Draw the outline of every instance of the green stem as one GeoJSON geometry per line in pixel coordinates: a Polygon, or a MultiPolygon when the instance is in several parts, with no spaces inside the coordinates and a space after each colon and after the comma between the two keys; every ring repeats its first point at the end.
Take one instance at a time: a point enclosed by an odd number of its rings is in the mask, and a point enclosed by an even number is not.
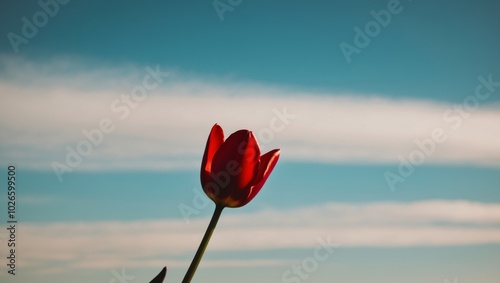
{"type": "Polygon", "coordinates": [[[194,275],[209,242],[224,207],[224,206],[217,204],[214,212],[212,218],[198,249],[185,276],[182,283],[190,283],[192,278],[194,275]]]}

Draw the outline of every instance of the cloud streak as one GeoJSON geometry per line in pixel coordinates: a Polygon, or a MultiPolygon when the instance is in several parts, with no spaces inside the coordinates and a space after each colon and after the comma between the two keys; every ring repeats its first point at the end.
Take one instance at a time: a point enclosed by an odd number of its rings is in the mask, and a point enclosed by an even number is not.
{"type": "Polygon", "coordinates": [[[119,169],[182,169],[198,166],[208,131],[214,123],[220,123],[229,133],[243,127],[255,131],[263,147],[281,147],[285,160],[337,163],[398,163],[400,155],[405,156],[416,149],[415,141],[430,138],[433,129],[442,128],[448,137],[445,143],[437,145],[436,150],[426,158],[426,162],[452,164],[500,166],[500,107],[485,103],[467,117],[462,117],[458,128],[456,112],[448,121],[442,116],[455,106],[439,102],[410,99],[394,100],[378,95],[342,92],[332,93],[312,92],[252,83],[210,81],[179,76],[172,72],[171,76],[134,107],[130,107],[127,115],[113,107],[113,102],[130,93],[146,73],[144,69],[130,67],[93,69],[80,67],[70,60],[47,63],[32,63],[17,59],[2,57],[0,61],[3,71],[0,81],[0,97],[2,101],[0,108],[0,154],[2,162],[16,162],[24,167],[51,170],[51,162],[64,162],[68,152],[66,147],[76,148],[79,142],[86,139],[81,131],[98,128],[102,118],[109,119],[116,128],[112,133],[105,134],[103,143],[94,147],[92,153],[85,157],[79,169],[86,170],[119,169]]]}
{"type": "MultiPolygon", "coordinates": [[[[389,247],[456,246],[500,243],[500,204],[493,204],[464,201],[433,200],[409,203],[393,202],[381,202],[360,204],[332,203],[287,210],[265,210],[249,213],[225,211],[209,247],[210,253],[298,249],[312,249],[318,246],[318,239],[335,246],[339,245],[343,248],[356,247],[389,247]]],[[[47,267],[54,263],[70,268],[103,268],[148,266],[155,267],[164,265],[187,266],[209,222],[209,218],[197,218],[188,224],[179,219],[132,221],[67,222],[55,223],[24,223],[18,238],[23,248],[22,265],[36,268],[47,267]]],[[[289,264],[290,258],[270,257],[263,259],[255,258],[236,262],[208,260],[204,266],[248,265],[289,264]]]]}

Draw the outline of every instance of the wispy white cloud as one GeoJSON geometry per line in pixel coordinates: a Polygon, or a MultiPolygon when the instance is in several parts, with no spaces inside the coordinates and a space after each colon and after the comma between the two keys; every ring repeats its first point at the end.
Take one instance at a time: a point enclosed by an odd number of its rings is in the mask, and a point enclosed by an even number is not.
{"type": "MultiPolygon", "coordinates": [[[[237,252],[288,249],[312,249],[318,246],[318,238],[334,246],[340,245],[344,248],[355,247],[406,247],[429,246],[453,246],[500,243],[500,204],[493,204],[464,201],[435,200],[408,203],[388,202],[359,204],[331,203],[316,206],[286,210],[267,210],[250,213],[242,213],[228,210],[224,212],[209,248],[210,252],[232,251],[237,252]]],[[[177,219],[136,221],[126,222],[108,221],[80,223],[70,222],[36,224],[24,223],[18,237],[23,248],[22,265],[34,268],[59,263],[73,268],[102,268],[150,266],[155,267],[164,265],[187,266],[209,222],[209,218],[198,218],[188,223],[177,219]]],[[[250,265],[289,264],[290,258],[249,258],[241,261],[207,260],[202,266],[250,265]]]]}
{"type": "Polygon", "coordinates": [[[65,163],[68,146],[75,149],[80,141],[86,139],[81,130],[96,129],[103,118],[109,118],[117,129],[104,135],[103,143],[93,147],[92,153],[85,157],[78,169],[165,169],[190,168],[198,165],[209,130],[214,123],[220,123],[228,133],[244,127],[253,130],[266,150],[282,147],[283,159],[301,161],[379,163],[399,163],[398,156],[406,156],[418,148],[414,141],[431,138],[433,129],[442,128],[448,138],[425,159],[430,163],[464,163],[500,166],[500,107],[485,102],[457,125],[457,113],[447,123],[442,116],[454,106],[439,102],[411,99],[395,100],[372,94],[334,93],[311,92],[283,87],[228,81],[221,82],[182,77],[173,72],[137,106],[113,110],[113,103],[123,95],[129,95],[134,86],[142,84],[142,78],[148,72],[144,69],[131,67],[90,69],[81,61],[61,60],[50,63],[37,63],[3,57],[0,62],[4,70],[0,79],[0,143],[1,162],[17,162],[25,167],[51,169],[50,164],[55,161],[65,163]],[[277,113],[285,110],[293,116],[284,123],[277,113]]]}

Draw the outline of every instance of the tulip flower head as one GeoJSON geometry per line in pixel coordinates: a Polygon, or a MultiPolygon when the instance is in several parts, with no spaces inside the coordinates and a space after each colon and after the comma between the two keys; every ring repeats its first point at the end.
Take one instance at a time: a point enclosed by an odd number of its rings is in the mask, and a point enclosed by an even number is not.
{"type": "Polygon", "coordinates": [[[280,149],[275,149],[261,156],[260,153],[260,148],[256,139],[252,132],[248,130],[240,130],[232,134],[225,140],[222,128],[216,123],[212,129],[208,138],[202,162],[201,171],[201,183],[204,191],[216,204],[226,207],[240,207],[245,205],[253,199],[261,189],[271,173],[279,158],[280,153],[280,149]]]}

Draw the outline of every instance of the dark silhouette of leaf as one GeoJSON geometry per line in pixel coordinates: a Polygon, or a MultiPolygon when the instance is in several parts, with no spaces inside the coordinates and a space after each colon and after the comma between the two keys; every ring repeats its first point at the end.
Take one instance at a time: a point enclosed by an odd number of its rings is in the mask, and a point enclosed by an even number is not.
{"type": "Polygon", "coordinates": [[[151,281],[149,282],[152,283],[161,283],[163,282],[166,275],[167,269],[165,266],[158,275],[151,281]]]}

